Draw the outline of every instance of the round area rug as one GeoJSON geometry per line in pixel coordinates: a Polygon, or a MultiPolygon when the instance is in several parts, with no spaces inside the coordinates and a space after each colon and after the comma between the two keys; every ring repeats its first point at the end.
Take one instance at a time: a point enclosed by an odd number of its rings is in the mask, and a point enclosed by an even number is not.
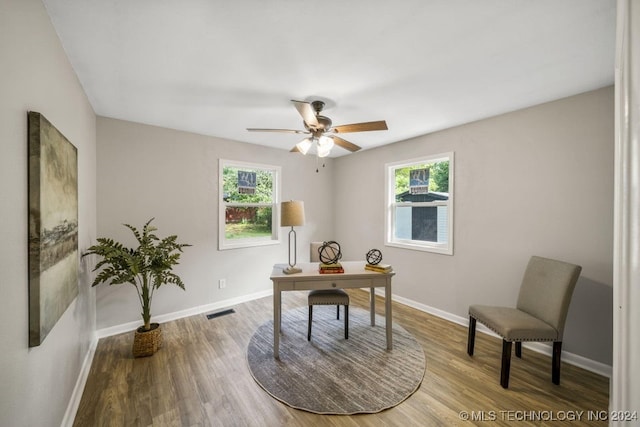
{"type": "Polygon", "coordinates": [[[273,321],[266,322],[257,329],[248,346],[247,358],[250,371],[256,382],[273,397],[294,408],[320,414],[341,414],[374,413],[393,407],[408,398],[421,384],[425,370],[425,358],[423,349],[411,334],[398,325],[393,324],[393,350],[386,350],[386,337],[383,317],[376,315],[376,327],[370,326],[370,315],[368,311],[353,307],[349,309],[349,340],[344,339],[344,313],[341,308],[341,319],[336,320],[336,306],[314,306],[311,342],[307,340],[308,307],[303,307],[283,312],[280,345],[280,360],[273,358],[273,321]]]}

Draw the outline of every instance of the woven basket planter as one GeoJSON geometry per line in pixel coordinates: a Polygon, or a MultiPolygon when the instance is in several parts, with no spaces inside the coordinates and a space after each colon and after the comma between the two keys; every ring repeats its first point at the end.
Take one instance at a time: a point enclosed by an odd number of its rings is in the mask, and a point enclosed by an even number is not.
{"type": "Polygon", "coordinates": [[[145,331],[143,326],[137,329],[135,333],[132,352],[134,357],[145,357],[153,355],[162,345],[162,333],[160,325],[157,323],[151,323],[151,330],[145,331]]]}

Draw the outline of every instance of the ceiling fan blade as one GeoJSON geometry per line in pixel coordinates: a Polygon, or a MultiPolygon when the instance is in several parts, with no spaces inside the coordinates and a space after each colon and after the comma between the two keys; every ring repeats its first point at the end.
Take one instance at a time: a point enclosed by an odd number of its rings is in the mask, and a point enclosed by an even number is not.
{"type": "Polygon", "coordinates": [[[295,107],[303,119],[306,124],[311,127],[317,127],[319,124],[317,120],[316,115],[314,109],[310,103],[302,101],[291,100],[294,104],[295,107]]]}
{"type": "Polygon", "coordinates": [[[300,130],[282,129],[259,128],[258,128],[247,128],[247,131],[258,132],[281,132],[288,133],[305,134],[309,134],[309,132],[300,130]]]}
{"type": "Polygon", "coordinates": [[[357,132],[370,131],[387,130],[388,128],[385,120],[380,121],[365,122],[335,126],[331,129],[337,133],[344,133],[357,132]]]}
{"type": "Polygon", "coordinates": [[[349,151],[353,152],[357,151],[361,149],[361,147],[357,145],[343,139],[337,136],[333,135],[329,137],[332,138],[335,144],[349,151]]]}
{"type": "Polygon", "coordinates": [[[292,152],[300,152],[300,151],[297,146],[295,146],[289,151],[292,152]]]}

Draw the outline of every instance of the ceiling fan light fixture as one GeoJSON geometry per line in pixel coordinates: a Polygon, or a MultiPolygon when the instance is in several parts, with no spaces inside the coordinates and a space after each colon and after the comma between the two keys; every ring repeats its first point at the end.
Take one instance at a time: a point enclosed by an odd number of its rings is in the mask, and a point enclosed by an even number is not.
{"type": "Polygon", "coordinates": [[[318,145],[317,150],[317,156],[321,158],[326,157],[330,154],[331,150],[332,147],[327,144],[325,145],[318,145]]]}
{"type": "Polygon", "coordinates": [[[327,157],[330,153],[334,145],[334,142],[332,138],[322,135],[317,140],[317,153],[318,157],[327,157]]]}
{"type": "Polygon", "coordinates": [[[296,146],[299,152],[303,154],[304,155],[306,155],[312,145],[312,142],[310,138],[306,138],[298,143],[296,146]]]}
{"type": "Polygon", "coordinates": [[[330,149],[323,149],[322,147],[318,147],[318,151],[317,155],[319,158],[323,158],[328,156],[330,153],[330,149]]]}
{"type": "Polygon", "coordinates": [[[327,146],[330,150],[333,147],[334,143],[333,139],[329,137],[323,135],[318,138],[318,145],[323,147],[327,146]]]}

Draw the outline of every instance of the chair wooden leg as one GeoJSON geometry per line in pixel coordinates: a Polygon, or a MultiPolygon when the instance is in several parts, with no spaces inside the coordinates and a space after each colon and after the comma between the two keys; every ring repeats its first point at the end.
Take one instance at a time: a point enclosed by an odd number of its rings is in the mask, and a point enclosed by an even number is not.
{"type": "Polygon", "coordinates": [[[512,342],[504,340],[503,341],[502,359],[501,370],[501,374],[500,383],[503,388],[508,388],[510,369],[511,350],[512,346],[512,342]]]}
{"type": "Polygon", "coordinates": [[[560,381],[561,354],[562,342],[553,342],[552,369],[552,382],[557,385],[559,385],[560,381]]]}
{"type": "Polygon", "coordinates": [[[313,306],[311,305],[309,305],[309,309],[308,328],[308,340],[309,342],[311,338],[312,320],[312,312],[313,306]]]}
{"type": "Polygon", "coordinates": [[[340,311],[340,305],[336,305],[337,311],[337,318],[339,321],[340,317],[339,318],[340,311]]]}
{"type": "Polygon", "coordinates": [[[467,351],[468,355],[473,356],[474,350],[475,337],[476,325],[476,319],[470,316],[469,321],[468,338],[468,342],[467,351]]]}
{"type": "Polygon", "coordinates": [[[516,357],[521,358],[522,356],[522,342],[519,341],[515,343],[515,353],[516,357]]]}
{"type": "Polygon", "coordinates": [[[345,326],[345,340],[348,339],[348,335],[349,317],[349,307],[350,306],[346,305],[344,307],[345,326]]]}

